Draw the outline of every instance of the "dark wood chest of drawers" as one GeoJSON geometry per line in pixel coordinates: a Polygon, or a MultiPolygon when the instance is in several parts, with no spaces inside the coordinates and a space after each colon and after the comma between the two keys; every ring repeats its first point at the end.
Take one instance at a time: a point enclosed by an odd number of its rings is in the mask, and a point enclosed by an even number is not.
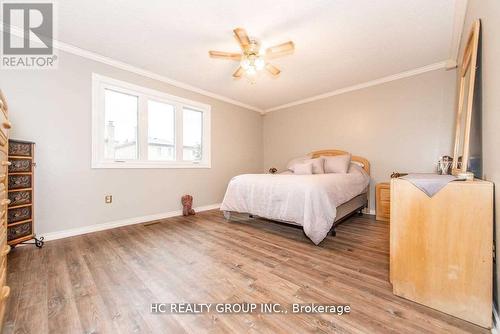
{"type": "Polygon", "coordinates": [[[9,200],[7,216],[7,239],[9,245],[15,245],[19,243],[34,238],[34,214],[33,205],[34,195],[34,142],[15,140],[9,140],[8,190],[8,200],[9,200]]]}

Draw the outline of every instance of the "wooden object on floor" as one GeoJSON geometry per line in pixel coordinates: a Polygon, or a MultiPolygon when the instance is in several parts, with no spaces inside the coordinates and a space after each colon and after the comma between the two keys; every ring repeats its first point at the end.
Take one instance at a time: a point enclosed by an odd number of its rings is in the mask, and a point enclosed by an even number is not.
{"type": "Polygon", "coordinates": [[[9,155],[8,180],[9,186],[8,197],[10,201],[7,216],[8,217],[7,238],[9,245],[14,245],[34,238],[34,212],[33,208],[34,194],[34,149],[35,145],[33,142],[17,140],[9,140],[9,155]]]}
{"type": "Polygon", "coordinates": [[[388,182],[377,183],[376,188],[376,220],[385,221],[390,221],[390,183],[388,182]]]}
{"type": "Polygon", "coordinates": [[[483,328],[393,295],[388,279],[389,245],[389,223],[375,221],[372,216],[352,217],[349,222],[338,226],[337,237],[327,237],[320,247],[313,245],[300,229],[234,213],[235,222],[227,222],[220,211],[213,210],[186,217],[173,217],[152,225],[140,224],[47,242],[42,249],[21,246],[9,255],[9,281],[13,285],[4,327],[4,333],[239,333],[257,332],[268,333],[490,333],[483,328]],[[320,314],[200,314],[190,315],[150,314],[151,302],[280,303],[288,309],[291,303],[349,304],[352,312],[344,315],[320,314]]]}
{"type": "Polygon", "coordinates": [[[493,236],[493,183],[484,181],[455,181],[448,184],[431,198],[408,181],[401,179],[391,179],[391,187],[390,274],[395,294],[487,328],[491,328],[492,312],[492,274],[493,236]]]}
{"type": "Polygon", "coordinates": [[[4,314],[6,309],[7,299],[10,293],[10,289],[7,285],[7,255],[10,251],[10,247],[7,243],[7,205],[10,203],[7,197],[8,191],[7,169],[8,167],[8,147],[9,129],[11,128],[11,124],[8,119],[8,109],[6,100],[1,90],[0,91],[0,174],[0,326],[3,322],[4,314]]]}

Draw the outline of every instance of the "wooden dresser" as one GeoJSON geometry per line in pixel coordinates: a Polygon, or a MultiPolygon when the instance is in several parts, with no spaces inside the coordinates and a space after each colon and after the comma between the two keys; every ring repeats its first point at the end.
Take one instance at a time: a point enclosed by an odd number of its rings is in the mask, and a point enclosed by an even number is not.
{"type": "Polygon", "coordinates": [[[9,154],[8,181],[9,187],[8,194],[9,202],[7,217],[8,224],[7,231],[7,236],[8,244],[13,246],[34,238],[34,213],[33,207],[34,175],[34,148],[35,144],[32,142],[16,140],[9,140],[9,154]]]}
{"type": "Polygon", "coordinates": [[[376,190],[376,220],[385,221],[390,221],[390,183],[388,182],[377,183],[375,190],[376,190]]]}
{"type": "Polygon", "coordinates": [[[393,285],[393,292],[397,295],[471,322],[487,328],[491,328],[492,314],[493,216],[493,183],[484,181],[455,181],[448,184],[431,198],[408,181],[401,179],[391,179],[390,269],[390,278],[393,285]]]}
{"type": "Polygon", "coordinates": [[[7,196],[8,192],[7,169],[9,164],[8,159],[8,144],[9,130],[11,125],[8,119],[8,108],[6,100],[2,92],[0,90],[0,170],[0,217],[1,221],[0,228],[0,329],[2,327],[7,298],[10,293],[10,288],[6,285],[7,267],[7,255],[10,251],[10,247],[7,243],[7,207],[9,203],[7,196]]]}

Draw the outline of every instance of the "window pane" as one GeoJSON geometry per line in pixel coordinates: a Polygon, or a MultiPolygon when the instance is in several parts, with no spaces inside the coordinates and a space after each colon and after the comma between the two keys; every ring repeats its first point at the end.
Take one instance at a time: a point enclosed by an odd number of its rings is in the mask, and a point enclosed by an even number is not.
{"type": "Polygon", "coordinates": [[[150,100],[148,103],[148,160],[175,160],[175,111],[174,106],[171,105],[150,100]]]}
{"type": "Polygon", "coordinates": [[[197,161],[202,160],[202,144],[203,114],[202,112],[190,109],[183,109],[183,160],[192,161],[197,161]]]}
{"type": "Polygon", "coordinates": [[[137,137],[138,109],[138,97],[106,89],[105,90],[105,142],[104,155],[105,159],[122,160],[132,160],[137,159],[138,154],[137,137]]]}

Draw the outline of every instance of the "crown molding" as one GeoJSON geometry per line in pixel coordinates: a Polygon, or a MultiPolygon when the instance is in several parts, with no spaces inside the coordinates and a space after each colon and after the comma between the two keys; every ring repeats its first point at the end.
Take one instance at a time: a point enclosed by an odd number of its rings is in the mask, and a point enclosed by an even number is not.
{"type": "Polygon", "coordinates": [[[278,106],[270,108],[265,110],[264,113],[268,113],[274,111],[291,107],[315,101],[346,93],[389,82],[421,74],[428,72],[446,68],[448,61],[443,61],[418,68],[373,80],[325,93],[278,106]]]}
{"type": "MultiPolygon", "coordinates": [[[[243,103],[225,96],[214,93],[161,75],[132,65],[112,58],[101,55],[91,51],[80,48],[55,39],[53,41],[53,47],[59,50],[91,60],[98,62],[139,75],[158,81],[183,89],[209,97],[225,102],[263,114],[263,110],[257,107],[243,103]]],[[[15,26],[11,26],[10,30],[16,37],[25,38],[22,30],[15,26]]],[[[3,21],[0,21],[0,31],[4,31],[4,25],[3,21]]]]}
{"type": "Polygon", "coordinates": [[[452,37],[450,47],[450,54],[449,58],[450,60],[447,69],[451,69],[456,67],[459,61],[459,54],[461,39],[465,23],[465,19],[467,10],[468,0],[455,0],[455,7],[453,27],[452,37]]]}
{"type": "MultiPolygon", "coordinates": [[[[456,59],[450,59],[411,70],[384,77],[314,96],[273,107],[267,109],[263,109],[237,101],[228,97],[217,94],[158,74],[115,59],[56,40],[54,40],[53,45],[56,49],[88,59],[102,63],[161,82],[225,102],[264,114],[274,111],[291,107],[365,88],[401,79],[444,68],[449,69],[456,67],[456,59]]],[[[452,43],[457,55],[460,43],[461,33],[461,29],[463,29],[467,0],[457,0],[456,9],[456,14],[453,37],[453,41],[458,41],[458,43],[452,43]],[[456,23],[461,21],[461,25],[456,23]]],[[[25,38],[22,30],[15,26],[11,26],[11,32],[21,38],[25,38]]],[[[4,31],[4,23],[0,20],[0,31],[4,31]]]]}

